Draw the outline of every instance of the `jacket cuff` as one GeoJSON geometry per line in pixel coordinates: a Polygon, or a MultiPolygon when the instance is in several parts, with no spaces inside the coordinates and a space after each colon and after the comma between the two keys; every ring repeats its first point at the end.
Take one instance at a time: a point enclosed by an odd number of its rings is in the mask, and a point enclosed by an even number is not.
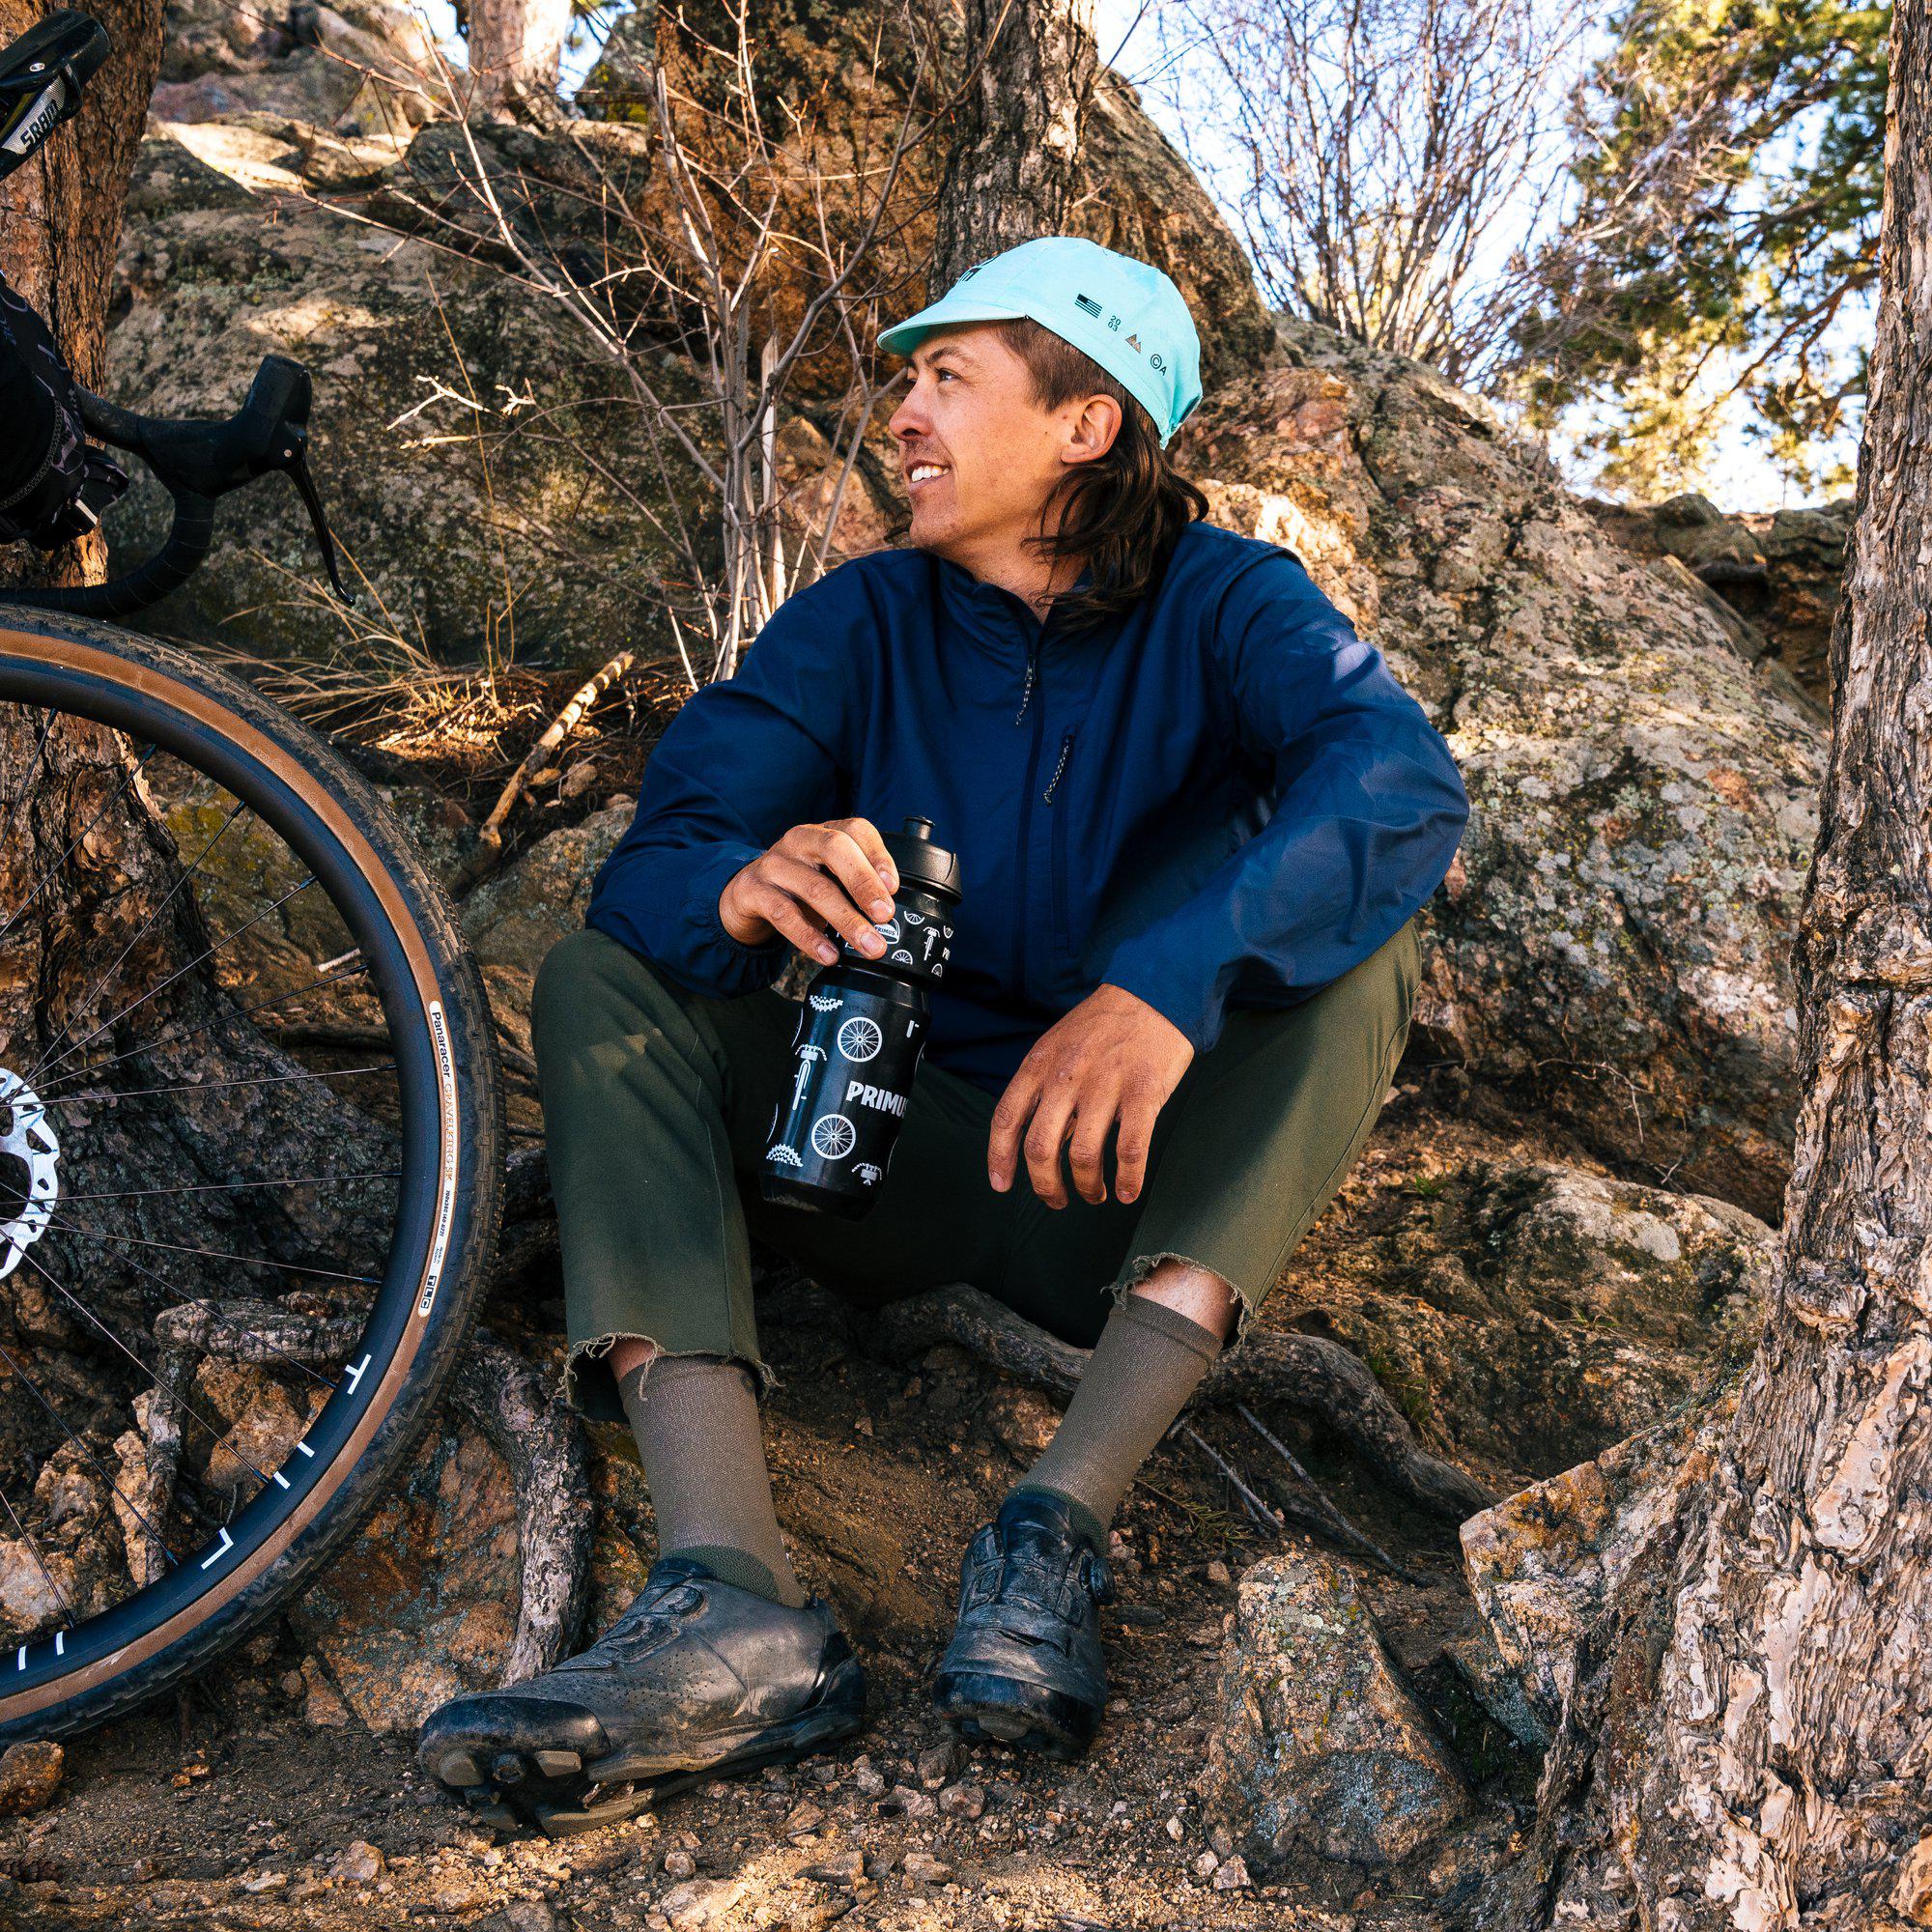
{"type": "Polygon", "coordinates": [[[1143,1000],[1176,1026],[1188,1039],[1199,1055],[1208,1052],[1218,1038],[1221,1028],[1220,1001],[1206,997],[1188,974],[1171,965],[1149,964],[1117,954],[1102,976],[1102,982],[1114,984],[1143,1000]]]}
{"type": "Polygon", "coordinates": [[[690,928],[720,956],[723,980],[756,990],[770,983],[782,969],[791,943],[781,934],[755,944],[739,941],[723,923],[719,901],[725,885],[738,870],[759,856],[764,848],[748,843],[727,843],[696,871],[690,883],[685,915],[690,928]]]}

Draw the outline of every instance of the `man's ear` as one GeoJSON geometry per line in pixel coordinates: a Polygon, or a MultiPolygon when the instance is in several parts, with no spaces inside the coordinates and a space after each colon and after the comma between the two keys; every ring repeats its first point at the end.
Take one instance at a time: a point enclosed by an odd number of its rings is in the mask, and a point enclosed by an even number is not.
{"type": "Polygon", "coordinates": [[[1103,455],[1111,446],[1121,427],[1122,412],[1115,398],[1096,392],[1084,401],[1080,414],[1075,418],[1067,440],[1063,449],[1063,460],[1069,463],[1090,462],[1103,455]]]}

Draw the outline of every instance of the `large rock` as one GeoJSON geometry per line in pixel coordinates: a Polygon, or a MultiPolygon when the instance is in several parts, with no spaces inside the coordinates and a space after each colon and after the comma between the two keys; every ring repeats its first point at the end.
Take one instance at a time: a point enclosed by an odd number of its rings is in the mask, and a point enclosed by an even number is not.
{"type": "Polygon", "coordinates": [[[465,1424],[432,1437],[413,1461],[407,1481],[386,1498],[349,1548],[296,1604],[290,1621],[324,1664],[349,1710],[374,1732],[408,1732],[448,1696],[497,1685],[515,1630],[520,1592],[515,1501],[510,1473],[499,1454],[465,1424]]]}
{"type": "Polygon", "coordinates": [[[1716,1198],[1667,1193],[1560,1164],[1472,1157],[1437,1174],[1378,1182],[1377,1161],[1344,1189],[1333,1227],[1319,1229],[1289,1270],[1281,1302],[1339,1336],[1366,1359],[1432,1449],[1484,1471],[1508,1488],[1571,1466],[1658,1421],[1690,1394],[1718,1357],[1747,1348],[1760,1320],[1774,1232],[1747,1212],[1716,1198]]]}
{"type": "Polygon", "coordinates": [[[166,0],[163,14],[163,46],[160,73],[161,84],[188,82],[206,73],[238,73],[256,70],[292,51],[295,43],[285,24],[256,12],[223,4],[221,0],[166,0]]]}
{"type": "Polygon", "coordinates": [[[1632,506],[1586,498],[1583,506],[1621,546],[1652,563],[1707,600],[1746,656],[1768,655],[1820,709],[1829,709],[1829,640],[1842,583],[1844,557],[1855,507],[1849,497],[1816,505],[1760,513],[1726,514],[1700,494],[1687,493],[1652,506],[1632,506]]]}
{"type": "Polygon", "coordinates": [[[1710,1479],[1716,1441],[1735,1411],[1736,1382],[1709,1406],[1692,1405],[1578,1466],[1533,1486],[1466,1520],[1461,1531],[1465,1573],[1501,1675],[1470,1672],[1477,1692],[1505,1726],[1522,1736],[1522,1704],[1547,1739],[1555,1735],[1578,1682],[1580,1653],[1593,1630],[1633,1575],[1661,1549],[1669,1556],[1684,1497],[1710,1479]]]}
{"type": "MultiPolygon", "coordinates": [[[[307,152],[298,124],[248,118],[160,128],[142,146],[117,272],[128,308],[109,337],[109,389],[118,398],[160,415],[226,414],[239,405],[264,354],[290,355],[309,366],[318,385],[309,456],[351,569],[367,581],[363,619],[351,629],[309,591],[318,567],[306,519],[292,487],[270,478],[224,504],[212,562],[153,612],[153,627],[281,655],[362,658],[384,677],[514,647],[526,658],[607,658],[617,643],[660,641],[640,620],[634,577],[653,573],[660,547],[647,516],[663,499],[641,472],[617,489],[598,475],[610,402],[621,384],[540,300],[499,272],[367,227],[296,193],[307,152]],[[543,435],[522,433],[530,412],[543,412],[543,435]]],[[[162,531],[165,498],[145,483],[111,526],[116,560],[141,554],[162,531]]],[[[606,140],[633,140],[630,129],[607,129],[606,140]]]]}
{"type": "Polygon", "coordinates": [[[1232,1630],[1224,1645],[1218,1715],[1209,1736],[1208,1800],[1253,1864],[1275,1867],[1298,1852],[1369,1866],[1399,1862],[1456,1822],[1470,1806],[1464,1779],[1408,1687],[1345,1567],[1316,1550],[1300,1549],[1265,1559],[1242,1574],[1232,1630]]]}
{"type": "Polygon", "coordinates": [[[596,871],[633,819],[635,807],[627,803],[606,807],[571,827],[545,836],[469,895],[461,912],[465,933],[478,958],[498,1022],[516,1044],[528,1051],[530,991],[544,955],[558,939],[582,926],[596,871]]]}
{"type": "Polygon", "coordinates": [[[298,0],[279,17],[213,0],[168,0],[161,76],[150,103],[151,117],[165,123],[191,123],[254,115],[284,117],[317,128],[391,142],[433,116],[437,98],[421,84],[435,73],[435,43],[417,16],[384,0],[341,0],[333,7],[317,0],[298,0]]]}
{"type": "Polygon", "coordinates": [[[1208,396],[1173,445],[1182,466],[1234,486],[1215,493],[1219,518],[1299,550],[1316,577],[1375,639],[1450,738],[1474,808],[1458,865],[1431,908],[1415,1043],[1434,1058],[1457,1058],[1490,1088],[1555,1111],[1605,1154],[1775,1216],[1788,1167],[1795,1092],[1790,940],[1812,841],[1822,740],[1818,718],[1782,674],[1746,662],[1701,596],[1643,566],[1598,526],[1537,454],[1516,445],[1488,408],[1418,364],[1342,343],[1327,332],[1283,321],[1276,361],[1208,396]]]}
{"type": "Polygon", "coordinates": [[[1747,514],[1742,520],[1752,532],[1765,563],[1763,603],[1756,616],[1786,667],[1821,708],[1831,705],[1829,645],[1842,588],[1846,552],[1854,521],[1855,500],[1847,496],[1822,504],[1747,514]]]}
{"type": "MultiPolygon", "coordinates": [[[[666,299],[612,206],[663,221],[653,198],[654,132],[610,102],[611,118],[546,131],[498,124],[417,126],[439,101],[358,78],[422,70],[427,50],[414,24],[380,0],[303,1],[274,32],[242,31],[206,0],[175,0],[175,50],[130,198],[108,363],[114,394],[150,412],[228,413],[265,351],[295,355],[317,374],[314,464],[347,551],[375,591],[365,623],[346,626],[314,598],[315,563],[292,492],[271,483],[228,505],[211,563],[154,614],[156,628],[270,652],[319,654],[355,639],[393,666],[409,642],[446,662],[513,651],[522,661],[600,662],[622,643],[672,655],[673,638],[646,585],[715,576],[721,542],[717,502],[667,429],[654,434],[625,377],[495,238],[470,183],[472,136],[527,259],[559,277],[613,292],[638,369],[701,446],[716,443],[720,424],[693,368],[662,346],[690,334],[691,313],[666,299]],[[666,535],[680,526],[694,533],[688,554],[666,535]]],[[[1124,81],[1108,74],[1094,95],[1089,148],[1097,192],[1080,198],[1081,232],[1160,263],[1217,327],[1205,346],[1207,373],[1242,368],[1265,351],[1270,328],[1234,235],[1124,81]]],[[[851,141],[849,163],[821,149],[828,232],[843,249],[866,223],[911,43],[889,43],[882,72],[861,18],[780,2],[761,15],[756,82],[782,127],[779,99],[816,101],[822,142],[851,141]],[[865,112],[840,111],[855,87],[867,93],[865,112]]],[[[848,367],[835,349],[804,359],[777,424],[776,480],[797,541],[823,529],[840,468],[826,438],[843,421],[848,367]]],[[[924,142],[903,158],[897,213],[881,226],[871,269],[907,312],[919,305],[943,143],[924,142]]],[[[879,545],[906,504],[883,411],[873,411],[870,439],[844,489],[831,560],[879,545]]],[[[165,502],[146,485],[109,526],[124,556],[158,538],[165,502]]],[[[770,275],[770,322],[783,337],[814,291],[770,275]]],[[[698,113],[683,130],[701,163],[734,174],[740,162],[703,150],[709,127],[698,113]]],[[[952,60],[969,57],[956,4],[934,12],[952,60]]],[[[613,29],[612,46],[651,50],[654,21],[643,15],[613,29]]],[[[685,68],[675,77],[693,99],[734,71],[685,68]]],[[[815,212],[802,199],[777,218],[815,233],[815,212]]]]}

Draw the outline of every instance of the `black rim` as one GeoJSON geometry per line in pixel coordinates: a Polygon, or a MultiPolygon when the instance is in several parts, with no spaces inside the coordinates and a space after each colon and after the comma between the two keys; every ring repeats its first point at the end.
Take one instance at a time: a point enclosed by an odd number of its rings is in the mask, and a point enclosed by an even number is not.
{"type": "Polygon", "coordinates": [[[0,1654],[0,1711],[15,1696],[88,1668],[171,1621],[226,1580],[286,1524],[333,1468],[366,1413],[412,1321],[429,1316],[449,1256],[457,1192],[455,1067],[440,1002],[425,1009],[407,954],[372,886],[298,791],[205,723],[104,675],[0,654],[0,703],[32,704],[115,728],[143,759],[158,749],[223,787],[283,838],[311,872],[355,941],[386,1022],[401,1107],[400,1185],[386,1262],[364,1326],[331,1393],[278,1469],[267,1472],[258,1492],[202,1547],[175,1559],[167,1574],[106,1609],[0,1654]]]}

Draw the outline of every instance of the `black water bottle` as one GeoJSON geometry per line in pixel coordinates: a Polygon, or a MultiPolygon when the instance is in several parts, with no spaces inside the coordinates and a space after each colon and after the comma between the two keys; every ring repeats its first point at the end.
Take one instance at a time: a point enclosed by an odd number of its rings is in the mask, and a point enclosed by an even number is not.
{"type": "Polygon", "coordinates": [[[887,948],[877,959],[860,952],[842,934],[837,935],[840,957],[814,978],[804,1000],[792,1047],[792,1073],[775,1110],[771,1139],[762,1163],[761,1189],[764,1200],[856,1219],[867,1211],[885,1179],[929,1027],[927,988],[944,978],[961,889],[958,856],[932,843],[930,820],[912,816],[901,833],[883,836],[900,879],[893,916],[875,925],[887,948]]]}

